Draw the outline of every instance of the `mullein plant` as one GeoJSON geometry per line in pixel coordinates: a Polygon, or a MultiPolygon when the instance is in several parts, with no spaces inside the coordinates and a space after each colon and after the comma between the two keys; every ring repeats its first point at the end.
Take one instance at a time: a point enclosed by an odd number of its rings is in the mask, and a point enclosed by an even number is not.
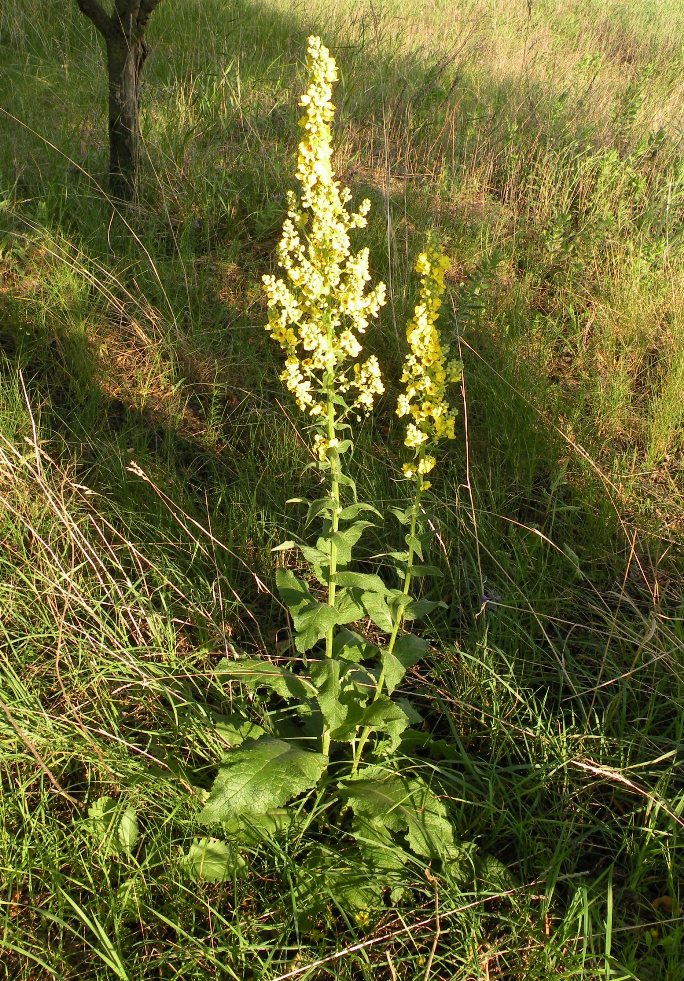
{"type": "Polygon", "coordinates": [[[409,508],[393,511],[405,528],[405,550],[390,553],[401,585],[389,587],[380,575],[353,570],[353,552],[365,531],[383,519],[373,504],[358,501],[354,482],[344,464],[352,453],[353,422],[371,409],[384,388],[376,357],[362,359],[362,337],[385,303],[385,285],[371,286],[368,248],[353,252],[349,233],[365,226],[371,203],[364,199],[357,211],[350,210],[351,193],[336,180],[332,165],[332,86],[337,77],[336,63],[318,37],[308,38],[308,86],[300,101],[303,111],[296,175],[300,192],[290,192],[277,259],[283,276],[263,276],[269,312],[268,331],[286,354],[281,378],[306,417],[312,453],[326,492],[314,501],[294,499],[307,505],[306,527],[321,526],[315,544],[284,542],[278,550],[287,553],[297,548],[311,571],[305,579],[288,567],[276,570],[277,587],[292,619],[295,650],[303,656],[289,667],[255,658],[224,659],[217,668],[219,675],[252,693],[265,689],[276,699],[268,713],[268,731],[249,721],[223,725],[222,733],[233,745],[207,798],[200,820],[207,825],[219,824],[237,840],[260,829],[269,834],[306,812],[306,806],[282,807],[314,787],[326,813],[352,814],[351,831],[357,842],[356,864],[375,870],[359,882],[342,863],[334,872],[314,847],[302,872],[300,901],[304,909],[320,891],[317,876],[323,871],[340,902],[364,917],[385,887],[399,888],[396,877],[411,854],[435,863],[465,854],[456,844],[444,804],[419,776],[400,772],[399,754],[429,739],[413,726],[422,719],[408,702],[391,698],[407,671],[425,655],[427,642],[404,627],[440,604],[411,596],[413,578],[440,574],[422,561],[426,540],[421,503],[441,440],[454,439],[454,411],[447,399],[448,386],[460,378],[460,366],[450,359],[437,327],[448,261],[434,240],[419,257],[420,299],[407,330],[408,349],[396,413],[407,420],[404,442],[411,454],[402,471],[414,490],[409,508]]]}

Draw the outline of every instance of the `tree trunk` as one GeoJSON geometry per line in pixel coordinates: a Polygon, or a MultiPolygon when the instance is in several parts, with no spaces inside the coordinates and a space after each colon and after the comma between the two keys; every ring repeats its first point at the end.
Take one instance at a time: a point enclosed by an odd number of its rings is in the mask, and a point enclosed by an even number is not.
{"type": "Polygon", "coordinates": [[[160,0],[114,0],[114,13],[107,13],[100,0],[75,0],[81,12],[90,19],[106,43],[109,99],[110,186],[112,197],[131,202],[135,197],[140,138],[139,125],[139,80],[147,52],[144,35],[150,17],[160,0]]]}
{"type": "Polygon", "coordinates": [[[146,53],[144,41],[133,32],[127,33],[122,23],[112,23],[112,29],[105,35],[107,54],[109,105],[110,178],[110,187],[113,197],[128,201],[133,200],[135,196],[140,142],[139,119],[139,80],[146,53]]]}

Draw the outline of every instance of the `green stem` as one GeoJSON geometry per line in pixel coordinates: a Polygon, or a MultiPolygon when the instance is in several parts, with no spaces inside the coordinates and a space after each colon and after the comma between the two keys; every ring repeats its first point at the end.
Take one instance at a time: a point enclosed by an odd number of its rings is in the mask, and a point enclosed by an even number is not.
{"type": "MultiPolygon", "coordinates": [[[[336,589],[335,576],[337,569],[337,545],[334,539],[339,527],[340,499],[340,459],[337,451],[334,447],[329,453],[329,459],[331,467],[331,497],[333,501],[330,534],[330,558],[328,592],[328,605],[334,608],[336,596],[336,589]]],[[[335,410],[332,398],[332,391],[328,390],[327,418],[328,440],[331,441],[335,436],[335,410]]],[[[333,654],[334,627],[330,627],[326,634],[326,658],[332,658],[333,654]]],[[[330,741],[330,732],[324,724],[322,736],[322,751],[324,755],[329,755],[330,741]]]]}
{"type": "MultiPolygon", "coordinates": [[[[417,472],[416,477],[415,492],[412,510],[407,562],[402,591],[405,596],[409,595],[412,578],[413,560],[415,552],[413,543],[416,537],[417,524],[423,479],[422,475],[417,472]]],[[[400,605],[398,608],[387,648],[387,653],[392,654],[404,617],[404,605],[400,605]]],[[[352,773],[355,774],[358,770],[364,748],[370,733],[371,729],[367,727],[362,730],[352,764],[352,773]]],[[[382,667],[378,680],[373,700],[374,702],[381,696],[384,685],[385,673],[382,667]]],[[[418,459],[418,464],[424,453],[421,452],[418,459]]]]}

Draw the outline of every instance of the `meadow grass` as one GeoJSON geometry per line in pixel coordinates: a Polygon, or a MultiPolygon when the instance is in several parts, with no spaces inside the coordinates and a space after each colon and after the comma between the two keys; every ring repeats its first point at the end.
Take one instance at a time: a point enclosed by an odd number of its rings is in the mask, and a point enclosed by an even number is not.
{"type": "MultiPolygon", "coordinates": [[[[70,977],[401,978],[682,978],[683,681],[684,335],[682,276],[682,13],[677,4],[574,3],[367,4],[164,0],[151,21],[143,98],[144,158],[140,206],[122,222],[106,200],[105,86],[96,36],[74,5],[27,3],[0,8],[0,63],[9,94],[0,113],[0,741],[0,949],[7,978],[70,977]],[[470,881],[446,877],[438,890],[418,865],[410,869],[412,904],[391,905],[368,927],[348,919],[331,889],[326,915],[306,930],[297,919],[296,877],[309,843],[297,834],[246,849],[230,883],[194,882],[182,857],[197,837],[201,797],[228,746],[214,723],[229,713],[232,694],[212,673],[218,658],[238,648],[265,657],[288,656],[286,613],[272,593],[276,560],[270,550],[297,521],[285,502],[310,485],[309,454],[267,335],[259,277],[271,268],[293,167],[306,35],[319,32],[340,64],[336,165],[342,180],[374,203],[369,228],[360,236],[389,292],[389,303],[367,346],[397,378],[415,287],[410,269],[428,226],[440,230],[452,259],[446,332],[465,363],[460,437],[434,482],[436,539],[447,608],[426,627],[437,655],[402,684],[446,749],[441,759],[406,760],[441,783],[459,840],[476,843],[483,860],[470,881]],[[128,853],[94,828],[88,809],[105,795],[138,812],[139,840],[128,853]]],[[[359,495],[381,509],[404,504],[392,392],[357,436],[359,495]]],[[[267,724],[266,707],[255,699],[254,719],[267,724]]]]}

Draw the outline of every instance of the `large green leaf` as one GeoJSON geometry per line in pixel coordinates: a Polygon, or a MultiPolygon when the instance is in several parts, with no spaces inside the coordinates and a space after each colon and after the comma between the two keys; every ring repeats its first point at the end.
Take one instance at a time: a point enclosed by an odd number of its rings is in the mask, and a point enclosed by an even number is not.
{"type": "Polygon", "coordinates": [[[414,854],[431,859],[462,861],[471,846],[459,846],[454,841],[453,828],[448,819],[446,807],[424,782],[416,778],[409,778],[383,770],[379,767],[367,767],[358,778],[348,780],[340,789],[340,795],[348,801],[355,815],[370,821],[382,823],[388,830],[405,833],[407,842],[414,854]]]}
{"type": "Polygon", "coordinates": [[[256,724],[236,714],[225,714],[211,713],[211,726],[230,747],[238,746],[247,739],[256,739],[265,734],[265,730],[256,724]]]}
{"type": "Polygon", "coordinates": [[[339,516],[341,521],[349,521],[355,519],[361,512],[368,512],[372,513],[381,519],[382,517],[381,513],[373,506],[367,503],[359,502],[345,507],[341,512],[339,516]]]}
{"type": "Polygon", "coordinates": [[[236,661],[224,657],[217,665],[215,670],[218,675],[229,677],[239,681],[252,691],[259,687],[267,687],[274,691],[283,698],[304,700],[312,697],[316,694],[314,686],[309,682],[299,677],[288,670],[265,660],[244,658],[236,661]]]}
{"type": "Polygon", "coordinates": [[[200,823],[208,824],[239,818],[244,815],[258,815],[281,806],[299,794],[315,785],[327,766],[327,757],[322,754],[308,751],[279,739],[264,737],[252,743],[247,742],[232,752],[220,768],[209,797],[200,815],[200,823]]]}
{"type": "Polygon", "coordinates": [[[307,585],[290,570],[278,569],[276,573],[276,582],[280,595],[290,611],[296,632],[295,645],[298,651],[303,653],[312,648],[337,622],[337,612],[328,605],[317,601],[310,592],[307,585]]]}
{"type": "Polygon", "coordinates": [[[329,550],[326,551],[302,544],[299,547],[306,560],[310,565],[316,577],[321,584],[327,586],[330,579],[330,557],[329,550]]]}

